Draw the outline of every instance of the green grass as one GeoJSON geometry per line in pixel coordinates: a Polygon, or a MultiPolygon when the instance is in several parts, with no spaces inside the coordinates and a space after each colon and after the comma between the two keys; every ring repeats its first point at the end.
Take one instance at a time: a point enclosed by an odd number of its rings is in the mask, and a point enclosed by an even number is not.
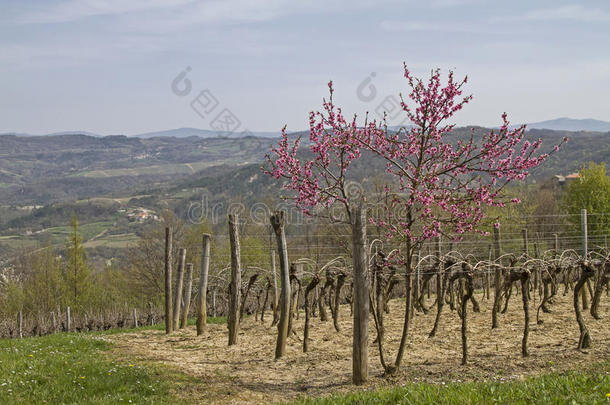
{"type": "Polygon", "coordinates": [[[516,404],[610,404],[610,360],[606,360],[585,371],[574,371],[544,375],[516,381],[503,382],[499,381],[492,382],[446,383],[435,384],[429,383],[409,383],[401,387],[385,388],[374,391],[364,391],[348,394],[334,395],[322,398],[306,398],[295,401],[293,405],[355,404],[516,404]]]}
{"type": "Polygon", "coordinates": [[[0,341],[0,404],[74,403],[101,404],[142,403],[167,404],[180,402],[170,393],[171,384],[165,379],[161,378],[161,369],[153,366],[112,360],[102,353],[112,347],[98,334],[88,334],[61,333],[50,336],[7,340],[0,341]]]}
{"type": "MultiPolygon", "coordinates": [[[[124,359],[116,360],[105,352],[113,346],[103,339],[103,335],[132,332],[138,330],[164,330],[164,324],[128,329],[113,329],[101,332],[83,333],[62,333],[41,337],[0,340],[0,404],[76,403],[83,404],[119,404],[123,403],[156,404],[175,404],[185,402],[172,393],[172,383],[184,386],[194,386],[198,383],[195,378],[159,365],[141,364],[124,359]]],[[[226,323],[226,317],[208,317],[208,324],[219,324],[226,323]]],[[[188,325],[195,325],[195,319],[189,319],[188,325]]]]}

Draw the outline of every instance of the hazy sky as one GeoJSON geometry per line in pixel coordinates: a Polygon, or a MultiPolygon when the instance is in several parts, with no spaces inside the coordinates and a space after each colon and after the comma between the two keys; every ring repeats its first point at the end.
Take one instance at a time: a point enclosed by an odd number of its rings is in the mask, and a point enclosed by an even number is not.
{"type": "Polygon", "coordinates": [[[286,123],[291,131],[307,128],[307,112],[319,106],[329,79],[335,80],[336,99],[348,113],[377,110],[386,97],[406,90],[401,68],[403,60],[420,76],[437,66],[469,77],[468,91],[474,95],[474,101],[455,118],[458,124],[497,125],[504,110],[514,124],[561,117],[610,119],[610,1],[478,1],[474,0],[378,1],[180,0],[0,0],[0,132],[10,131],[40,133],[80,129],[103,134],[130,134],[181,127],[209,128],[216,117],[230,111],[240,124],[238,130],[278,130],[286,123]],[[192,91],[177,95],[184,87],[183,81],[172,91],[172,80],[187,68],[192,91]],[[373,78],[358,88],[373,73],[373,78]]]}

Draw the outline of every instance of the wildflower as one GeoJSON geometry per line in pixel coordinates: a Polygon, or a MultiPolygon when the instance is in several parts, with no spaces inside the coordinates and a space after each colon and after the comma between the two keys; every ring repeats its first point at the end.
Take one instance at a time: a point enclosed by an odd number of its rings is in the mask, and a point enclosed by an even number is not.
{"type": "Polygon", "coordinates": [[[129,364],[129,367],[134,367],[134,364],[129,364]]]}
{"type": "Polygon", "coordinates": [[[85,379],[85,376],[80,376],[80,379],[85,379]]]}

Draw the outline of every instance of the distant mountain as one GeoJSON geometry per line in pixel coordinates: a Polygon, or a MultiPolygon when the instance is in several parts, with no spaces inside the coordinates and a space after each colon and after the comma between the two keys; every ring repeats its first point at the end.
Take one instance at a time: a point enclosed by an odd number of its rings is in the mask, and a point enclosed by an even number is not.
{"type": "Polygon", "coordinates": [[[272,138],[280,136],[280,132],[253,132],[237,130],[233,132],[202,129],[194,128],[178,128],[176,129],[172,129],[161,131],[151,132],[133,135],[134,137],[143,138],[169,137],[184,138],[193,136],[203,138],[229,137],[230,138],[239,138],[247,136],[251,136],[267,138],[272,138]]]}
{"type": "MultiPolygon", "coordinates": [[[[262,138],[275,138],[280,136],[281,132],[268,132],[262,131],[256,132],[244,131],[240,130],[232,132],[226,131],[221,131],[193,128],[179,128],[131,135],[129,137],[140,138],[152,138],[165,137],[186,138],[190,137],[209,138],[241,138],[251,136],[262,138]]],[[[95,137],[103,137],[103,135],[85,131],[67,131],[44,134],[36,134],[20,133],[7,131],[5,132],[0,132],[0,136],[7,135],[22,137],[54,136],[73,135],[85,135],[95,137]]]]}
{"type": "Polygon", "coordinates": [[[7,131],[5,132],[0,132],[0,136],[7,135],[11,135],[21,137],[29,137],[48,136],[52,136],[75,135],[85,135],[95,137],[100,137],[101,135],[94,133],[86,131],[64,131],[45,134],[37,134],[19,133],[7,131]]]}
{"type": "Polygon", "coordinates": [[[547,129],[561,131],[579,131],[602,132],[606,132],[610,131],[610,122],[593,119],[575,119],[564,117],[556,119],[526,124],[528,129],[547,129]]]}

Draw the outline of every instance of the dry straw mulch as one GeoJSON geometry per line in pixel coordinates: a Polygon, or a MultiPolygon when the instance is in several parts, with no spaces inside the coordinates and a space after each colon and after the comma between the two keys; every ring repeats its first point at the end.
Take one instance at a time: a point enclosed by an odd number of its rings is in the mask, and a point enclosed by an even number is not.
{"type": "MultiPolygon", "coordinates": [[[[272,316],[268,310],[264,325],[249,317],[242,322],[237,346],[227,347],[227,325],[209,325],[204,335],[197,337],[193,326],[168,336],[162,331],[145,331],[110,336],[118,354],[148,362],[160,362],[200,379],[196,387],[184,387],[179,393],[202,403],[254,403],[282,401],[304,395],[316,396],[356,389],[351,384],[351,319],[348,306],[342,306],[340,312],[341,332],[335,332],[331,321],[322,323],[318,318],[312,318],[310,352],[302,353],[303,312],[295,323],[295,329],[300,336],[291,336],[285,358],[274,362],[276,328],[270,326],[272,316]]],[[[390,380],[383,378],[375,338],[374,326],[371,318],[369,347],[370,381],[362,390],[389,384],[399,384],[410,381],[431,381],[509,380],[543,372],[582,368],[594,362],[610,358],[610,300],[605,293],[600,304],[601,320],[595,320],[585,310],[585,319],[591,334],[592,347],[584,351],[576,351],[579,333],[572,305],[572,295],[562,296],[560,291],[550,314],[543,314],[543,324],[536,324],[535,313],[539,301],[532,302],[528,358],[521,357],[521,344],[523,317],[521,297],[513,295],[507,313],[500,316],[500,328],[491,331],[491,302],[475,294],[481,305],[481,313],[473,313],[469,304],[469,365],[461,366],[460,318],[445,304],[436,338],[427,337],[433,325],[436,310],[432,307],[428,314],[416,313],[409,331],[409,342],[401,372],[390,380]]],[[[390,300],[390,314],[386,316],[386,357],[393,358],[400,339],[404,310],[404,299],[390,300]]]]}

